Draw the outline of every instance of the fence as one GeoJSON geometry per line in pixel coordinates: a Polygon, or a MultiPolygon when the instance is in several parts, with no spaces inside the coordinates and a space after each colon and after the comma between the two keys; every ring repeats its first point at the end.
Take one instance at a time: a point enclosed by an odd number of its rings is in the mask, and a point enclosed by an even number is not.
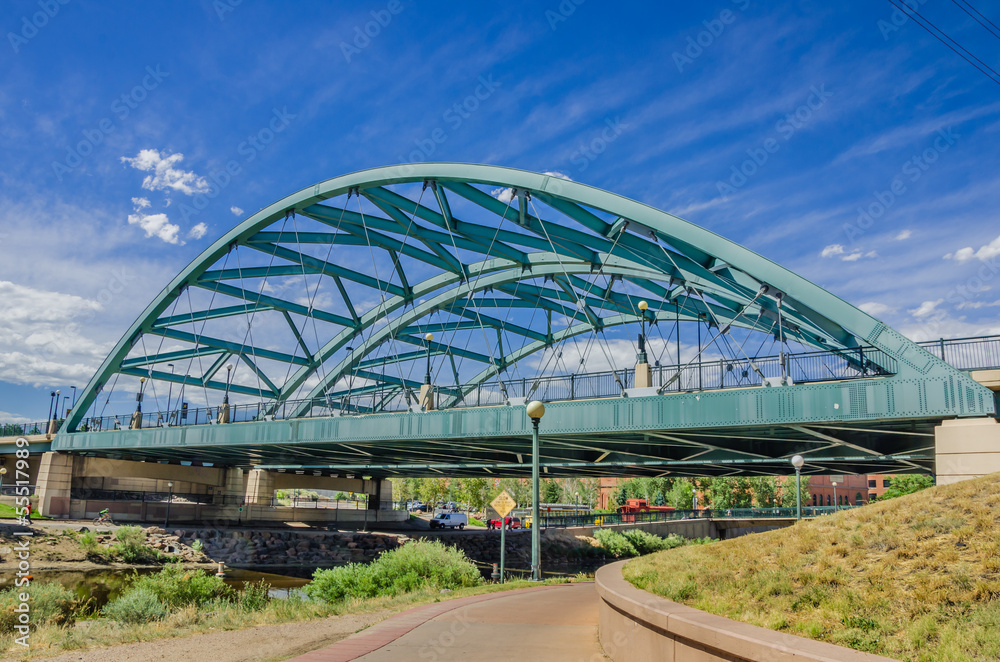
{"type": "MultiPolygon", "coordinates": [[[[652,511],[632,513],[591,513],[582,515],[547,517],[542,512],[540,515],[543,528],[556,528],[602,526],[626,524],[637,524],[692,519],[784,519],[796,517],[796,508],[782,507],[778,508],[748,508],[652,511]]],[[[809,518],[832,514],[841,510],[847,510],[859,506],[802,506],[802,518],[809,518]]]]}

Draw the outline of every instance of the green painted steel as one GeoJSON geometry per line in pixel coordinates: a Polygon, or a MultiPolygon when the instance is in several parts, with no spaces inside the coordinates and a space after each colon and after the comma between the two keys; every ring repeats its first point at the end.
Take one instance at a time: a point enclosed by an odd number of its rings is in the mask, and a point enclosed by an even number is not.
{"type": "MultiPolygon", "coordinates": [[[[61,430],[55,447],[78,452],[149,454],[151,448],[178,456],[189,450],[221,452],[219,461],[251,465],[271,454],[257,446],[304,448],[320,443],[319,459],[334,461],[326,439],[362,444],[396,441],[404,464],[407,444],[417,442],[427,449],[454,440],[518,440],[530,436],[514,407],[132,431],[77,432],[105,389],[112,390],[119,376],[140,377],[188,388],[266,399],[272,411],[290,399],[303,402],[293,415],[305,415],[310,405],[343,388],[372,392],[380,385],[398,386],[402,398],[420,385],[399,369],[431,356],[450,363],[456,385],[440,385],[447,407],[480,384],[499,379],[538,353],[585,333],[599,339],[605,330],[639,322],[638,300],[648,300],[647,322],[691,322],[717,330],[735,327],[830,351],[880,350],[894,362],[894,373],[875,379],[554,404],[544,422],[544,433],[567,442],[590,435],[634,441],[635,436],[673,431],[919,421],[925,424],[948,417],[993,415],[994,399],[985,388],[854,306],[751,251],[678,217],[615,194],[555,176],[487,165],[432,163],[384,167],[341,176],[301,190],[257,212],[217,240],[168,284],[124,334],[85,389],[61,430]],[[309,290],[309,276],[328,279],[343,303],[331,306],[266,285],[275,278],[300,278],[309,290]],[[281,315],[291,340],[284,348],[253,338],[255,315],[281,315]],[[423,334],[479,331],[496,335],[492,345],[471,349],[423,339],[423,334]],[[352,247],[385,255],[390,273],[361,269],[344,257],[352,247]],[[247,366],[254,381],[230,384],[218,372],[228,358],[247,366]],[[205,324],[234,322],[247,319],[244,340],[206,333],[205,324]],[[167,361],[198,361],[208,356],[211,366],[197,375],[165,370],[167,361]],[[456,358],[479,366],[462,382],[456,358]],[[207,307],[192,301],[195,289],[211,299],[207,307]],[[532,326],[537,310],[547,317],[547,327],[532,326]],[[510,318],[515,310],[531,315],[530,322],[510,318]],[[553,329],[552,317],[565,318],[565,328],[553,329]]],[[[801,431],[775,437],[781,449],[803,438],[801,431]]],[[[868,455],[885,457],[873,441],[843,447],[871,445],[868,455]]],[[[433,464],[434,453],[411,453],[433,464]]],[[[551,466],[578,457],[556,455],[551,466]]],[[[912,455],[926,461],[926,448],[912,455]]],[[[361,466],[366,454],[352,456],[361,466]]]]}

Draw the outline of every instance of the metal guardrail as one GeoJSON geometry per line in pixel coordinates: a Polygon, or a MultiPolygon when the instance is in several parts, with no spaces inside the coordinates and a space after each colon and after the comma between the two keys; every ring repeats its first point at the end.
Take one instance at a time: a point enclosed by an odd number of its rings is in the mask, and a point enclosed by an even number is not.
{"type": "MultiPolygon", "coordinates": [[[[541,514],[542,528],[560,528],[590,526],[602,526],[628,524],[636,524],[697,519],[787,519],[796,517],[796,508],[748,508],[652,511],[632,513],[592,513],[585,515],[547,517],[541,514]]],[[[856,508],[861,506],[802,506],[802,517],[809,518],[832,514],[839,511],[856,508]]]]}
{"type": "MultiPolygon", "coordinates": [[[[551,401],[615,397],[634,385],[634,369],[614,371],[492,381],[473,387],[438,389],[436,397],[439,409],[502,405],[512,398],[529,398],[551,401]]],[[[306,410],[299,418],[401,411],[419,403],[418,394],[399,386],[385,386],[356,393],[343,393],[310,400],[291,400],[275,405],[266,402],[230,405],[228,422],[240,422],[289,419],[300,407],[306,410]]],[[[654,386],[668,392],[685,392],[761,386],[765,379],[776,379],[782,375],[781,356],[752,359],[720,359],[685,365],[654,365],[651,369],[654,386]]],[[[790,354],[785,356],[785,373],[795,383],[853,379],[892,374],[897,370],[895,361],[879,349],[870,348],[790,354]]],[[[919,342],[920,346],[961,370],[1000,368],[1000,335],[919,342]]],[[[168,426],[218,424],[221,408],[217,406],[141,413],[142,428],[168,426]]],[[[85,418],[79,431],[125,430],[132,425],[132,414],[85,418]]],[[[40,433],[49,426],[43,422],[0,425],[0,436],[40,433]]]]}

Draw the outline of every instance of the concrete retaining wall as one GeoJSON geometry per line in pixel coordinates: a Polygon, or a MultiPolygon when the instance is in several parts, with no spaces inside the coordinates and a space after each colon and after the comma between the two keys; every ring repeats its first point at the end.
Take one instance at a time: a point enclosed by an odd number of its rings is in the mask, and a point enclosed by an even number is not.
{"type": "Polygon", "coordinates": [[[614,662],[645,662],[652,660],[667,662],[755,661],[760,662],[884,662],[890,659],[734,621],[675,603],[634,587],[621,576],[624,561],[605,566],[596,573],[596,587],[600,599],[599,614],[599,637],[605,652],[614,662]]]}

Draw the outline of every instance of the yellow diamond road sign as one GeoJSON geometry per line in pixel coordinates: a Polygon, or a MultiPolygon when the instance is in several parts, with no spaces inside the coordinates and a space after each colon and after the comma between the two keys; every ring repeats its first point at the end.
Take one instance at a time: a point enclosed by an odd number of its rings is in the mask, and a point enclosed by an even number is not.
{"type": "Polygon", "coordinates": [[[518,505],[505,490],[491,502],[491,505],[496,511],[501,518],[505,517],[518,505]]]}

